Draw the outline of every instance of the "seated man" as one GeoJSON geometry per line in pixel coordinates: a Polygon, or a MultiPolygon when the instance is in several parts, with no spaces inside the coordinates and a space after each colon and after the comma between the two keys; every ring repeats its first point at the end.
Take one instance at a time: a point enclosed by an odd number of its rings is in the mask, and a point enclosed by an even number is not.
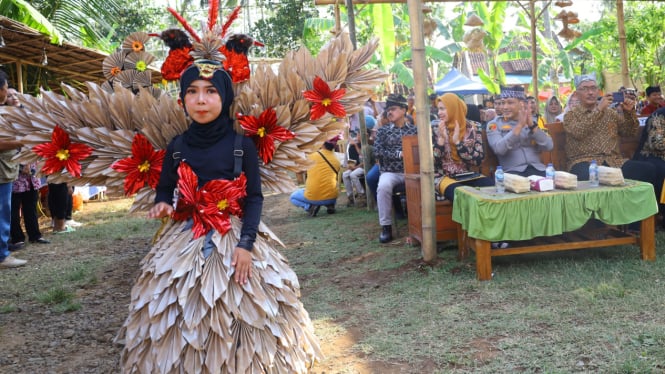
{"type": "Polygon", "coordinates": [[[390,94],[386,102],[386,110],[389,123],[379,128],[376,135],[374,146],[375,155],[379,162],[380,168],[380,175],[377,190],[377,205],[379,216],[379,223],[383,227],[379,239],[382,244],[392,241],[392,196],[394,187],[405,182],[402,154],[402,137],[406,135],[412,135],[417,133],[417,128],[406,121],[407,99],[400,95],[390,94]]]}
{"type": "MultiPolygon", "coordinates": [[[[342,179],[346,190],[347,200],[347,207],[365,207],[367,203],[364,185],[362,178],[364,178],[364,167],[363,152],[361,148],[361,134],[359,133],[350,139],[347,149],[346,158],[347,156],[347,168],[342,175],[342,179]]],[[[371,143],[367,145],[370,156],[370,161],[367,165],[374,165],[375,163],[373,152],[373,148],[371,143]]],[[[370,132],[375,123],[371,122],[367,122],[367,131],[370,132]]],[[[368,115],[367,119],[372,119],[368,115]]]]}
{"type": "Polygon", "coordinates": [[[613,100],[611,93],[598,100],[598,89],[595,74],[575,76],[575,83],[580,104],[569,111],[564,116],[563,126],[566,136],[565,151],[568,158],[568,170],[577,176],[579,180],[589,180],[589,165],[592,160],[596,160],[598,165],[603,165],[622,169],[623,177],[653,183],[656,172],[653,166],[648,162],[628,160],[620,153],[620,137],[626,137],[635,136],[639,130],[639,124],[635,110],[634,102],[630,97],[626,97],[621,105],[623,114],[618,114],[616,110],[609,107],[613,100]]]}
{"type": "Polygon", "coordinates": [[[501,88],[501,97],[503,101],[503,117],[497,117],[488,123],[487,128],[488,143],[498,158],[500,164],[505,172],[511,173],[523,176],[536,175],[544,175],[546,166],[541,162],[540,151],[550,151],[553,147],[553,142],[550,136],[545,132],[533,121],[531,113],[525,101],[524,89],[518,86],[501,88]]]}
{"type": "Polygon", "coordinates": [[[307,171],[307,178],[305,184],[305,188],[298,189],[291,194],[290,199],[293,204],[306,210],[310,216],[315,217],[322,205],[326,206],[328,215],[335,213],[335,206],[338,193],[338,176],[341,166],[340,162],[334,152],[336,146],[339,139],[339,135],[323,143],[322,149],[314,153],[310,154],[308,158],[314,163],[307,171]]]}

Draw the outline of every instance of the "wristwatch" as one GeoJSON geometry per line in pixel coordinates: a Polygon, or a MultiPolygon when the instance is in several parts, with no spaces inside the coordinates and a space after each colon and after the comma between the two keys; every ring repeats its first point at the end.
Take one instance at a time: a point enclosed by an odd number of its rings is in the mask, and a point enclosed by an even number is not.
{"type": "Polygon", "coordinates": [[[533,133],[538,126],[537,124],[533,124],[532,126],[529,126],[529,130],[533,133]]]}

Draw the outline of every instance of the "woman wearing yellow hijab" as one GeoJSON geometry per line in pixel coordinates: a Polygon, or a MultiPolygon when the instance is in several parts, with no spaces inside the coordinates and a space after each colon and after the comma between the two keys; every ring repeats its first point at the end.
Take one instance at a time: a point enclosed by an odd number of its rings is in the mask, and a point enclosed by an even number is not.
{"type": "Polygon", "coordinates": [[[452,201],[454,197],[454,190],[458,185],[489,186],[493,185],[493,180],[479,174],[470,178],[453,178],[462,173],[470,173],[472,167],[480,165],[484,157],[483,142],[481,128],[479,123],[466,119],[467,107],[465,103],[454,94],[448,93],[437,98],[437,105],[439,121],[438,130],[434,132],[433,141],[433,148],[435,175],[435,184],[437,191],[447,199],[452,201]]]}

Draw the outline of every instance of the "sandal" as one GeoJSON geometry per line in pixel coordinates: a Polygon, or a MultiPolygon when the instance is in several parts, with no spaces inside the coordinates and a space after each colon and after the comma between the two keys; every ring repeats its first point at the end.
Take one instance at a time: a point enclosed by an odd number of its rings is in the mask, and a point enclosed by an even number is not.
{"type": "Polygon", "coordinates": [[[76,231],[75,229],[69,226],[65,226],[65,229],[63,230],[58,231],[54,230],[53,232],[57,234],[66,233],[68,233],[76,231]]]}

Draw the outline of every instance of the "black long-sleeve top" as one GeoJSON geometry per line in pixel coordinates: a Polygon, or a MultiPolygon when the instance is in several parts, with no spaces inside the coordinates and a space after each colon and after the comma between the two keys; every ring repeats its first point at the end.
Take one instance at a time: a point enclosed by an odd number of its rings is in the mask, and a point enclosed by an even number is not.
{"type": "MultiPolygon", "coordinates": [[[[199,187],[211,180],[218,179],[233,180],[234,158],[233,152],[236,133],[232,131],[229,131],[215,144],[207,148],[197,148],[189,146],[186,142],[180,141],[181,160],[186,162],[198,177],[199,187]]],[[[258,229],[262,208],[263,198],[259,170],[257,150],[251,138],[243,137],[242,146],[244,153],[242,170],[245,174],[247,182],[246,189],[248,195],[244,198],[243,215],[243,221],[240,240],[237,246],[251,251],[258,229]]],[[[164,158],[159,182],[156,189],[155,203],[164,202],[172,205],[173,192],[177,184],[177,172],[175,168],[175,161],[173,157],[175,137],[169,144],[164,158]]]]}

